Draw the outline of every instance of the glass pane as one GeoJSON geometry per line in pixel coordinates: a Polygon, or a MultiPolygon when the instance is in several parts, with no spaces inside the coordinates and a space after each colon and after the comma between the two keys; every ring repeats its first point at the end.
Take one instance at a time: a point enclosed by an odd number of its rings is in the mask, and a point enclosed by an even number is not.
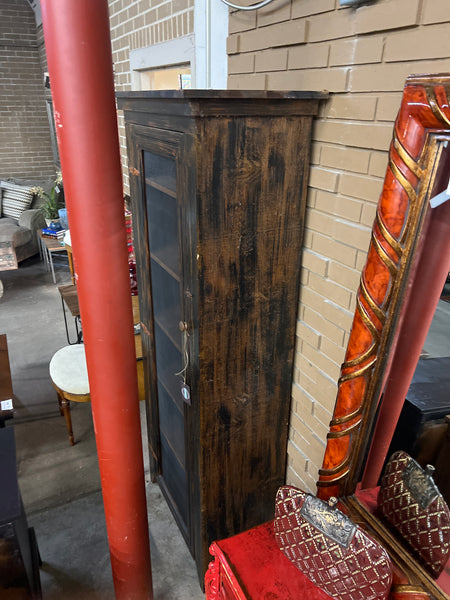
{"type": "Polygon", "coordinates": [[[169,67],[156,68],[139,71],[140,81],[140,90],[149,90],[182,89],[186,88],[185,79],[186,77],[190,81],[191,70],[188,62],[169,67]]]}
{"type": "Polygon", "coordinates": [[[187,488],[186,473],[178,461],[164,436],[161,436],[161,442],[162,472],[167,489],[172,497],[184,522],[187,523],[188,517],[188,509],[187,488]]]}
{"type": "Polygon", "coordinates": [[[182,319],[181,290],[180,245],[178,222],[178,209],[176,195],[176,176],[174,159],[144,151],[144,157],[149,244],[150,254],[150,272],[152,296],[154,335],[154,345],[156,368],[160,441],[160,459],[161,479],[179,514],[184,520],[188,520],[188,496],[187,477],[185,469],[185,440],[184,405],[181,393],[182,377],[176,373],[180,373],[184,365],[184,357],[182,353],[181,334],[178,325],[182,319]]]}
{"type": "Polygon", "coordinates": [[[158,264],[153,260],[151,261],[152,293],[154,318],[158,325],[166,334],[177,348],[181,351],[181,336],[178,325],[181,316],[180,295],[179,282],[172,277],[158,264]]]}
{"type": "Polygon", "coordinates": [[[160,401],[159,408],[160,428],[161,434],[165,437],[181,466],[185,467],[184,425],[184,416],[182,410],[177,406],[164,388],[159,385],[158,392],[160,401]]]}
{"type": "Polygon", "coordinates": [[[175,346],[155,321],[155,340],[156,362],[158,380],[161,382],[172,398],[177,399],[178,396],[181,396],[180,387],[181,377],[174,375],[183,369],[182,360],[182,354],[175,346]]]}
{"type": "Polygon", "coordinates": [[[144,152],[144,165],[146,182],[153,183],[165,188],[174,194],[176,191],[176,167],[175,162],[173,159],[149,152],[144,152]]]}
{"type": "Polygon", "coordinates": [[[180,278],[178,227],[176,200],[159,191],[147,185],[147,205],[149,236],[150,253],[157,261],[173,275],[180,278]]]}

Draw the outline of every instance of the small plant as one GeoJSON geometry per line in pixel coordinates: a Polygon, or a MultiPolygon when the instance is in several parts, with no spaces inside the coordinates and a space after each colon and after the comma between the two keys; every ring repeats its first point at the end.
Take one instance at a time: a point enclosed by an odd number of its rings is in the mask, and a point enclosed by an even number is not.
{"type": "Polygon", "coordinates": [[[59,197],[54,187],[50,190],[50,194],[43,192],[45,200],[41,208],[42,213],[46,219],[58,219],[59,215],[58,210],[64,206],[59,202],[59,197]]]}
{"type": "Polygon", "coordinates": [[[62,183],[62,177],[60,171],[56,177],[55,182],[49,193],[45,192],[43,188],[39,186],[32,188],[33,193],[37,194],[38,197],[44,200],[44,201],[40,209],[45,219],[49,220],[58,219],[59,215],[58,210],[65,207],[62,183]]]}

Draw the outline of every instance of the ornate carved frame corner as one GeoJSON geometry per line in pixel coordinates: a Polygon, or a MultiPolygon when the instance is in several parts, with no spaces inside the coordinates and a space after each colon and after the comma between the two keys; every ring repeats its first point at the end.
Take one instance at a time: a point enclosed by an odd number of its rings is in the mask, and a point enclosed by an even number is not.
{"type": "Polygon", "coordinates": [[[355,313],[344,363],[341,368],[334,414],[330,426],[323,466],[319,473],[318,494],[321,498],[350,496],[355,490],[389,365],[389,350],[395,339],[395,332],[413,263],[414,256],[424,224],[435,167],[442,151],[442,139],[450,139],[450,74],[412,76],[407,79],[399,112],[395,124],[383,190],[379,201],[366,263],[362,272],[355,313]]]}
{"type": "Polygon", "coordinates": [[[205,596],[206,600],[219,600],[220,584],[220,568],[219,559],[216,553],[215,549],[214,544],[210,547],[210,553],[214,558],[209,564],[207,570],[205,574],[205,596]]]}

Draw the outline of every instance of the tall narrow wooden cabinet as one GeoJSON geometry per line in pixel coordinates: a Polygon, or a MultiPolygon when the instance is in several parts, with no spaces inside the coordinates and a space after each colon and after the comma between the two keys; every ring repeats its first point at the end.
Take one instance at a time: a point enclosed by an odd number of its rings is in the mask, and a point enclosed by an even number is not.
{"type": "Polygon", "coordinates": [[[152,477],[157,480],[196,561],[201,580],[209,560],[208,547],[213,540],[224,538],[272,518],[277,487],[284,483],[291,389],[311,127],[322,93],[237,92],[183,91],[118,93],[118,104],[125,114],[138,281],[147,397],[148,436],[152,477]]]}

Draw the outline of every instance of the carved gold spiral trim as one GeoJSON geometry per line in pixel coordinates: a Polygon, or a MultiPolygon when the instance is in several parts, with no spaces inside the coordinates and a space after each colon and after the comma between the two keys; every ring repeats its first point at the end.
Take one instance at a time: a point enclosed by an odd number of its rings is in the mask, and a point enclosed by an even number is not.
{"type": "Polygon", "coordinates": [[[329,440],[330,439],[335,439],[351,435],[353,432],[359,428],[361,422],[361,418],[357,421],[353,425],[346,429],[341,431],[330,431],[328,435],[329,440]]]}
{"type": "Polygon", "coordinates": [[[376,344],[372,343],[368,349],[361,355],[356,358],[349,361],[344,362],[342,366],[342,370],[345,370],[349,368],[352,368],[359,365],[373,354],[376,348],[376,344]]]}
{"type": "MultiPolygon", "coordinates": [[[[331,476],[335,474],[340,471],[348,465],[350,461],[350,457],[347,457],[344,462],[337,466],[337,467],[324,471],[323,469],[319,469],[319,474],[325,474],[329,476],[331,476]]],[[[333,483],[334,484],[336,480],[334,480],[333,483]]]]}
{"type": "Polygon", "coordinates": [[[369,307],[376,316],[381,323],[384,324],[386,317],[385,313],[378,305],[373,299],[368,292],[367,288],[364,282],[360,287],[360,291],[363,298],[366,302],[369,307]]]}
{"type": "Polygon", "coordinates": [[[403,253],[403,247],[391,233],[387,230],[386,226],[383,221],[379,212],[377,211],[376,217],[376,221],[381,234],[388,244],[395,252],[399,258],[400,258],[403,253]]]}
{"type": "Polygon", "coordinates": [[[430,87],[426,86],[425,89],[427,100],[434,115],[438,120],[443,122],[450,127],[450,120],[445,114],[442,110],[437,101],[434,87],[430,87]]]}
{"type": "MultiPolygon", "coordinates": [[[[361,301],[361,297],[359,297],[357,303],[357,309],[359,313],[364,324],[372,335],[373,340],[375,344],[378,343],[379,337],[379,332],[368,313],[366,308],[361,301]]],[[[361,288],[364,289],[364,284],[361,288]]],[[[368,294],[367,290],[365,290],[367,293],[368,294]]]]}
{"type": "Polygon", "coordinates": [[[396,151],[400,158],[410,171],[419,179],[423,176],[423,170],[419,165],[410,155],[400,142],[395,132],[394,133],[393,145],[396,151]]]}
{"type": "MultiPolygon", "coordinates": [[[[341,372],[359,365],[366,361],[372,355],[373,359],[361,368],[347,374],[341,375],[338,381],[338,385],[346,381],[353,379],[362,375],[371,368],[376,360],[376,356],[373,357],[376,352],[379,340],[378,332],[359,297],[357,303],[357,309],[363,322],[371,334],[373,339],[372,343],[366,351],[356,358],[349,361],[344,362],[341,368],[341,372]]],[[[365,286],[361,285],[361,289],[365,286]]]]}
{"type": "Polygon", "coordinates": [[[372,239],[376,250],[381,260],[385,265],[388,269],[391,277],[386,295],[383,304],[385,310],[386,312],[390,304],[393,290],[392,282],[394,281],[397,274],[398,269],[395,263],[384,248],[376,237],[372,234],[372,239]]]}
{"type": "Polygon", "coordinates": [[[392,592],[400,594],[408,594],[415,595],[419,594],[425,598],[429,598],[428,594],[427,594],[422,587],[415,586],[404,584],[392,584],[392,592]]]}
{"type": "MultiPolygon", "coordinates": [[[[349,468],[347,468],[340,476],[332,480],[326,481],[328,480],[322,480],[316,483],[320,487],[327,487],[334,486],[347,477],[349,473],[349,468]]],[[[329,470],[319,469],[319,475],[324,476],[328,476],[335,473],[341,469],[337,468],[338,469],[332,469],[333,473],[329,470]]]]}
{"type": "Polygon", "coordinates": [[[409,200],[413,203],[415,203],[417,199],[416,191],[413,186],[404,175],[398,167],[390,157],[389,162],[389,166],[394,175],[395,179],[398,181],[405,191],[408,196],[409,200]]]}
{"type": "Polygon", "coordinates": [[[392,259],[386,250],[381,244],[378,238],[374,235],[372,235],[372,240],[374,244],[376,250],[380,258],[385,265],[388,269],[390,273],[392,278],[396,275],[398,269],[396,263],[392,259]]]}
{"type": "Polygon", "coordinates": [[[372,367],[375,363],[377,359],[375,355],[372,360],[369,362],[363,367],[348,374],[343,375],[339,378],[338,382],[338,386],[345,382],[356,378],[361,376],[362,375],[372,367]]]}
{"type": "Polygon", "coordinates": [[[334,426],[341,425],[355,418],[360,415],[362,411],[362,407],[360,407],[357,409],[345,416],[339,417],[332,419],[331,424],[330,422],[330,427],[334,426]]]}

